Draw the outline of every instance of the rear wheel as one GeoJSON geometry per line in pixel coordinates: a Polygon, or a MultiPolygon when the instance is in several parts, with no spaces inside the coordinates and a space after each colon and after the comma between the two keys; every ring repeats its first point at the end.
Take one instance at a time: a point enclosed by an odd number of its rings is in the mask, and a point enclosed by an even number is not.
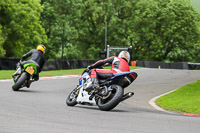
{"type": "Polygon", "coordinates": [[[21,87],[27,78],[28,78],[29,74],[25,72],[24,71],[16,82],[12,87],[13,91],[18,91],[21,87]]]}
{"type": "Polygon", "coordinates": [[[118,85],[113,85],[111,86],[112,90],[111,95],[107,98],[105,99],[99,98],[97,102],[97,104],[100,110],[107,111],[109,111],[116,107],[121,101],[121,100],[123,96],[124,91],[122,87],[118,85]]]}
{"type": "Polygon", "coordinates": [[[77,100],[76,102],[78,96],[79,90],[78,88],[77,90],[77,86],[68,96],[66,102],[67,105],[70,106],[75,106],[77,104],[77,100]]]}

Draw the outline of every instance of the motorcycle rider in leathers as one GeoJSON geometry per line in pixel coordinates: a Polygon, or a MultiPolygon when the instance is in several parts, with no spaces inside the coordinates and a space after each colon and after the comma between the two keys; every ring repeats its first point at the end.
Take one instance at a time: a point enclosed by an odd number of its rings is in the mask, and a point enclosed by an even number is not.
{"type": "Polygon", "coordinates": [[[11,76],[14,77],[19,74],[21,73],[21,68],[22,68],[24,64],[30,63],[34,63],[37,67],[37,74],[33,76],[34,80],[35,81],[39,80],[39,74],[41,71],[45,63],[45,58],[44,56],[46,48],[43,44],[39,44],[41,45],[38,45],[36,49],[33,49],[31,50],[27,53],[22,56],[22,61],[31,56],[32,57],[28,60],[20,63],[19,62],[17,68],[18,68],[16,72],[11,76]]]}
{"type": "Polygon", "coordinates": [[[128,64],[130,60],[130,56],[129,52],[125,51],[121,51],[118,56],[119,57],[114,56],[107,58],[103,60],[100,60],[95,63],[92,65],[87,67],[87,69],[91,70],[90,78],[92,79],[92,83],[87,89],[86,87],[86,91],[90,91],[90,90],[95,88],[98,89],[99,87],[98,78],[98,74],[105,75],[110,75],[110,77],[115,73],[125,72],[129,72],[130,70],[129,66],[128,64]],[[94,68],[98,68],[108,64],[112,64],[111,69],[112,70],[108,69],[96,69],[94,68]]]}

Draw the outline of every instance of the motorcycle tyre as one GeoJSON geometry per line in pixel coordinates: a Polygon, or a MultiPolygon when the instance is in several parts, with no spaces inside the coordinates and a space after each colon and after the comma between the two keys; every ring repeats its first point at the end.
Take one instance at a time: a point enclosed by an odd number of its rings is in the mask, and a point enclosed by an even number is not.
{"type": "Polygon", "coordinates": [[[66,100],[66,104],[69,106],[74,106],[78,103],[77,102],[76,100],[78,96],[72,100],[71,101],[70,97],[74,91],[74,90],[78,89],[76,87],[68,96],[66,100]]]}
{"type": "Polygon", "coordinates": [[[12,87],[13,91],[18,91],[21,87],[27,78],[28,78],[29,74],[27,72],[23,72],[17,81],[12,87]]]}
{"type": "Polygon", "coordinates": [[[100,97],[97,101],[97,104],[100,110],[105,111],[109,111],[116,107],[121,101],[122,98],[124,93],[124,90],[121,86],[117,85],[112,85],[112,88],[116,90],[114,91],[116,91],[114,96],[108,101],[105,103],[101,102],[103,101],[100,97]]]}

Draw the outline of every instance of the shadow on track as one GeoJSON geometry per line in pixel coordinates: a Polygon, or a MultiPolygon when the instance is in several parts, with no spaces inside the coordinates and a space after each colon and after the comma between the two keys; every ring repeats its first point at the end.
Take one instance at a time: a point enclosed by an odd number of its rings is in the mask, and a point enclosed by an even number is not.
{"type": "Polygon", "coordinates": [[[40,91],[32,90],[18,90],[20,91],[15,91],[13,92],[20,93],[29,93],[27,92],[32,93],[42,93],[40,91]]]}
{"type": "MultiPolygon", "coordinates": [[[[92,106],[82,105],[76,105],[78,106],[70,107],[71,108],[83,109],[94,110],[101,111],[100,109],[96,106],[92,106]]],[[[112,109],[114,110],[106,111],[102,111],[103,112],[130,112],[130,110],[122,109],[112,109]]],[[[67,107],[68,107],[68,106],[67,105],[67,107]]]]}

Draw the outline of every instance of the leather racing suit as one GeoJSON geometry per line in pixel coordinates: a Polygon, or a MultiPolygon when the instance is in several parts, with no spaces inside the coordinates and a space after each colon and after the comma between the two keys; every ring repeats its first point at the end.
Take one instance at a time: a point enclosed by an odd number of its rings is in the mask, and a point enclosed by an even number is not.
{"type": "Polygon", "coordinates": [[[42,51],[34,49],[33,49],[31,50],[27,53],[22,56],[22,60],[23,60],[31,56],[31,58],[29,60],[25,61],[20,64],[22,66],[25,64],[30,63],[34,63],[37,67],[38,72],[37,73],[34,78],[36,80],[40,79],[39,78],[39,71],[40,73],[45,63],[45,58],[43,53],[42,52],[42,51]]]}
{"type": "Polygon", "coordinates": [[[107,58],[103,60],[98,61],[89,68],[93,70],[91,72],[91,73],[90,77],[93,78],[98,78],[97,75],[97,73],[101,73],[99,74],[103,75],[101,74],[106,75],[111,75],[115,73],[124,72],[129,72],[130,70],[129,66],[126,60],[115,56],[114,56],[107,58]],[[106,69],[93,69],[92,68],[97,68],[108,64],[112,64],[111,69],[112,70],[108,69],[110,70],[106,69]]]}

